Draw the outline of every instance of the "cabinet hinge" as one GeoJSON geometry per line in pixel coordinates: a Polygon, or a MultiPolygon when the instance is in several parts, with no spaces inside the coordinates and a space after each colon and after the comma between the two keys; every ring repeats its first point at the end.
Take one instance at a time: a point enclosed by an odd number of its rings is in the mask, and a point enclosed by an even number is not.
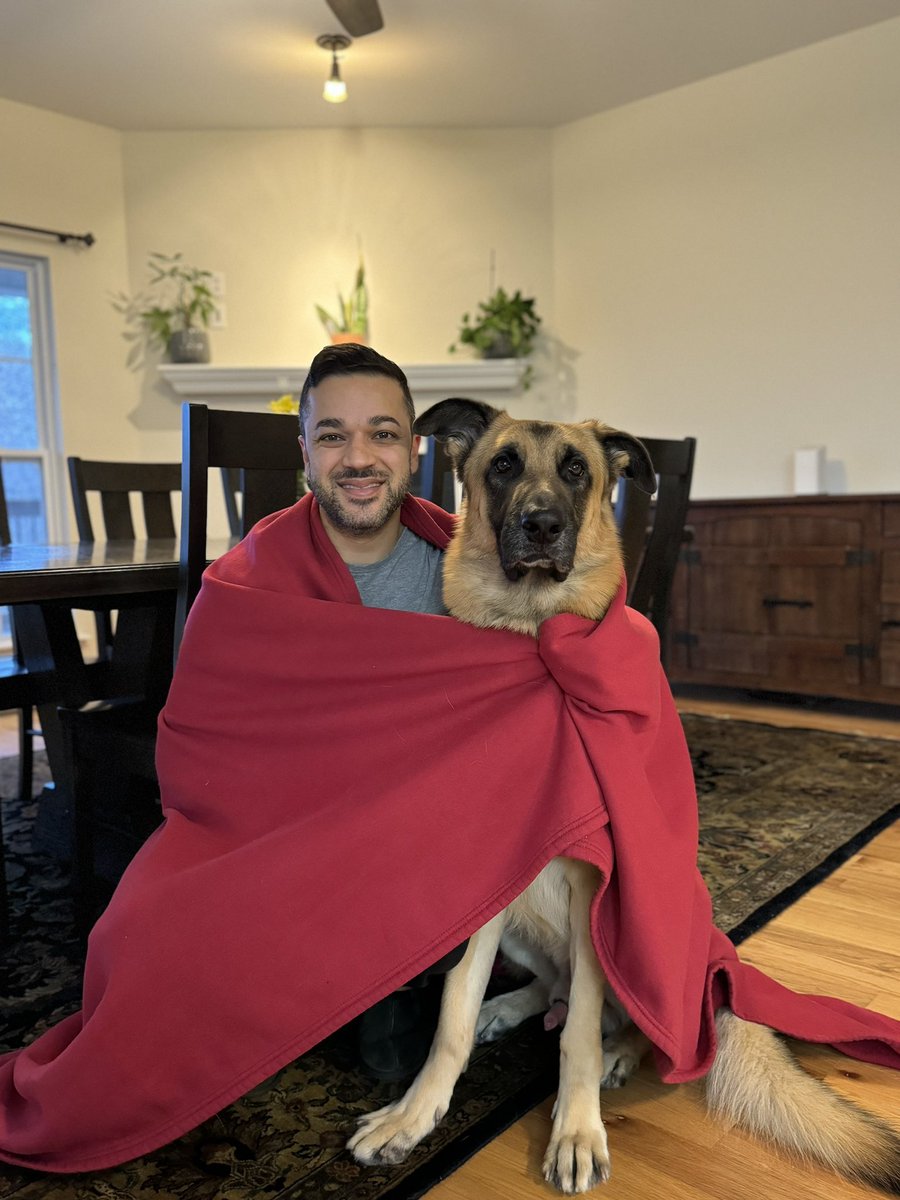
{"type": "Polygon", "coordinates": [[[672,638],[674,644],[693,646],[697,644],[699,640],[698,635],[685,631],[674,631],[672,638]]]}
{"type": "Polygon", "coordinates": [[[845,655],[851,657],[862,659],[871,659],[876,657],[876,648],[872,645],[859,643],[845,644],[845,655]]]}
{"type": "Polygon", "coordinates": [[[875,552],[871,550],[857,549],[848,549],[845,554],[845,565],[850,566],[869,566],[874,564],[876,560],[875,552]]]}

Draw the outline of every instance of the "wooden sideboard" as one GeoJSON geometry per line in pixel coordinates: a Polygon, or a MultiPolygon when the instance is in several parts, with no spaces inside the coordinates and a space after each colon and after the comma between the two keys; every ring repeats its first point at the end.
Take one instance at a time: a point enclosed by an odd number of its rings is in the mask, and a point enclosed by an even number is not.
{"type": "Polygon", "coordinates": [[[686,517],[693,539],[685,545],[674,582],[667,668],[671,683],[715,685],[900,704],[900,494],[694,501],[686,517]]]}

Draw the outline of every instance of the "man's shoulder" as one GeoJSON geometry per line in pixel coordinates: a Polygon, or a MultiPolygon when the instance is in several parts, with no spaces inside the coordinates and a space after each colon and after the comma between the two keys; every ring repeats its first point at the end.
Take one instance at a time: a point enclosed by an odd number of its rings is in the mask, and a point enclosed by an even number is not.
{"type": "Polygon", "coordinates": [[[421,498],[408,495],[405,499],[401,508],[401,522],[421,539],[442,550],[446,548],[454,532],[457,521],[456,516],[447,512],[439,506],[421,498]]]}

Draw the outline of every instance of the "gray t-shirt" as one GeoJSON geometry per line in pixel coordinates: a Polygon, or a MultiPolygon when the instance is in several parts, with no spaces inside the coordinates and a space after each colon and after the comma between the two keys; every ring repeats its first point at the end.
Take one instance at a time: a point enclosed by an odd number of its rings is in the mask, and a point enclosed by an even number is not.
{"type": "Polygon", "coordinates": [[[404,526],[395,547],[385,559],[371,564],[347,564],[365,606],[414,612],[447,615],[442,598],[442,551],[404,526]]]}

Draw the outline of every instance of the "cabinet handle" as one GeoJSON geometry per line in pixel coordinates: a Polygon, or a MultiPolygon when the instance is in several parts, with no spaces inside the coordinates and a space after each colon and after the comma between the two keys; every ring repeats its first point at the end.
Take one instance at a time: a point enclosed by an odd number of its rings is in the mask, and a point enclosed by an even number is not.
{"type": "Polygon", "coordinates": [[[882,622],[882,628],[885,629],[896,628],[900,628],[900,620],[886,620],[882,622]]]}
{"type": "Polygon", "coordinates": [[[781,607],[808,608],[814,607],[814,602],[809,600],[787,599],[772,597],[765,597],[762,602],[764,606],[768,608],[781,607]]]}

